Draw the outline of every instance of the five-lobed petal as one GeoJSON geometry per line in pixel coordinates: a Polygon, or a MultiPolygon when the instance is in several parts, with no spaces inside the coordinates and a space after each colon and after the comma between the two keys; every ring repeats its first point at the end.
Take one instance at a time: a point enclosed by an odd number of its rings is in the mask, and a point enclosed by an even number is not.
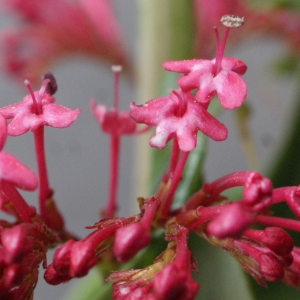
{"type": "Polygon", "coordinates": [[[130,108],[130,116],[138,123],[142,123],[153,126],[157,126],[155,134],[150,140],[150,146],[161,149],[165,147],[167,142],[176,135],[178,139],[179,148],[183,151],[187,152],[193,150],[196,146],[196,139],[198,130],[216,141],[221,141],[227,139],[227,128],[206,111],[202,104],[197,102],[191,94],[180,91],[173,91],[169,97],[160,97],[147,102],[146,104],[138,106],[132,101],[130,108]]]}
{"type": "Polygon", "coordinates": [[[167,61],[162,64],[164,68],[169,71],[182,73],[184,75],[178,78],[178,84],[183,91],[187,92],[198,88],[195,99],[201,103],[206,103],[210,101],[216,93],[223,108],[226,109],[233,109],[241,106],[246,98],[247,92],[247,87],[245,81],[238,75],[242,75],[247,71],[247,66],[240,60],[232,58],[224,57],[221,62],[221,67],[219,71],[216,70],[216,66],[215,59],[211,60],[194,60],[172,61],[167,61]]]}
{"type": "MultiPolygon", "coordinates": [[[[41,114],[36,114],[34,105],[31,95],[25,96],[22,102],[4,107],[0,109],[0,113],[7,119],[12,119],[8,124],[8,130],[7,128],[8,135],[15,136],[21,135],[25,133],[30,130],[34,131],[40,126],[45,125],[58,128],[64,128],[70,126],[77,118],[80,112],[80,109],[72,110],[66,107],[60,105],[54,104],[55,98],[45,93],[40,100],[41,100],[42,112],[41,114]]],[[[36,99],[39,99],[39,93],[35,92],[36,99]]]]}

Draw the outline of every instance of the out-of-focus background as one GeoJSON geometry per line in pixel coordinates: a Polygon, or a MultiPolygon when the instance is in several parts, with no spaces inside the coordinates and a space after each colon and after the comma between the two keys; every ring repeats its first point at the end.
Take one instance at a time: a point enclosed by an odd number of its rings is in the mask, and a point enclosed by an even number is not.
{"type": "MultiPolygon", "coordinates": [[[[113,106],[113,75],[109,68],[94,61],[74,56],[58,62],[50,68],[58,81],[57,103],[73,109],[80,107],[81,113],[77,121],[69,128],[61,130],[46,127],[46,151],[50,183],[55,191],[55,199],[64,216],[68,229],[82,237],[90,232],[83,227],[93,224],[99,219],[99,209],[103,208],[107,197],[109,150],[109,138],[99,131],[99,126],[90,114],[89,101],[93,97],[100,103],[113,106]]],[[[276,77],[273,67],[274,60],[282,54],[282,46],[278,40],[262,38],[248,39],[236,49],[232,49],[226,53],[239,58],[248,65],[248,71],[244,77],[248,85],[248,103],[252,111],[250,125],[258,155],[260,171],[264,172],[272,162],[274,151],[279,148],[279,141],[286,129],[286,121],[291,113],[290,104],[293,98],[294,82],[276,77]]],[[[212,180],[227,173],[248,168],[239,140],[237,126],[233,112],[225,110],[219,118],[229,128],[229,138],[224,142],[218,143],[210,141],[205,166],[205,173],[207,180],[212,180]]],[[[123,137],[122,142],[121,167],[119,192],[120,214],[130,214],[134,209],[135,202],[132,198],[132,190],[135,185],[132,170],[135,160],[133,148],[134,137],[123,137]]],[[[137,13],[136,2],[131,0],[114,0],[114,7],[123,29],[130,54],[134,59],[137,33],[136,17],[137,13]]],[[[34,170],[36,169],[33,148],[33,137],[30,132],[20,137],[8,139],[4,150],[10,152],[34,170]]],[[[0,69],[0,96],[1,106],[19,102],[28,93],[24,85],[9,77],[0,69]]],[[[46,284],[41,275],[35,294],[35,299],[58,299],[69,286],[76,284],[77,279],[67,284],[53,287],[46,284]]],[[[130,101],[137,101],[133,88],[126,78],[121,77],[120,96],[120,109],[128,109],[130,101]]],[[[0,20],[0,25],[3,29],[16,21],[2,12],[0,20]]],[[[30,204],[36,205],[37,193],[25,193],[26,198],[30,204]]],[[[204,272],[199,261],[200,273],[204,272]]]]}

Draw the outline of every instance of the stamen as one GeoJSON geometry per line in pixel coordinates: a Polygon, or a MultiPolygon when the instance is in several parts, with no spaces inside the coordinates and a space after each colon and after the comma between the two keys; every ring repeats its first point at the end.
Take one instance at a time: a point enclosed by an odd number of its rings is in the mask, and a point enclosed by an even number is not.
{"type": "Polygon", "coordinates": [[[55,94],[58,88],[57,83],[55,78],[51,72],[46,72],[42,77],[42,81],[43,83],[46,79],[50,80],[48,82],[47,88],[46,86],[45,92],[51,95],[55,94]]]}
{"type": "Polygon", "coordinates": [[[216,54],[215,71],[215,75],[216,75],[220,72],[221,68],[221,63],[224,55],[225,47],[230,28],[235,27],[239,27],[243,25],[244,23],[244,17],[240,17],[232,15],[224,15],[220,20],[225,27],[226,25],[226,29],[223,36],[221,43],[220,43],[218,30],[214,27],[216,38],[216,54]]]}
{"type": "Polygon", "coordinates": [[[29,80],[26,79],[24,82],[24,83],[26,86],[30,94],[33,101],[34,111],[35,109],[35,114],[37,114],[37,115],[41,113],[41,112],[33,91],[30,84],[29,80]]]}
{"type": "Polygon", "coordinates": [[[122,66],[120,65],[112,65],[111,70],[113,71],[114,75],[114,107],[118,112],[119,100],[119,77],[120,73],[122,70],[122,66]]]}
{"type": "Polygon", "coordinates": [[[47,92],[48,86],[50,82],[50,79],[45,79],[45,81],[44,79],[41,87],[39,91],[39,97],[41,98],[44,94],[45,93],[47,92]]]}

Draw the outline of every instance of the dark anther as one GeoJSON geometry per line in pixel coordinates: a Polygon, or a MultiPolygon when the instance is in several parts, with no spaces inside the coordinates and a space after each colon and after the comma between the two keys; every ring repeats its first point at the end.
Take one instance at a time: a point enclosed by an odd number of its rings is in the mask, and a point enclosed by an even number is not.
{"type": "Polygon", "coordinates": [[[56,92],[58,88],[57,83],[55,78],[51,72],[46,72],[42,77],[42,81],[47,80],[45,79],[49,79],[50,81],[47,86],[46,90],[46,94],[47,93],[51,95],[55,94],[55,92],[56,92]]]}

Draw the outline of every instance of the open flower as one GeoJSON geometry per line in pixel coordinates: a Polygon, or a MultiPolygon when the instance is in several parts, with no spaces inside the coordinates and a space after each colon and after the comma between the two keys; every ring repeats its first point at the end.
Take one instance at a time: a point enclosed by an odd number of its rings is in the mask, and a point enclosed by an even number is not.
{"type": "Polygon", "coordinates": [[[206,111],[206,110],[200,103],[196,102],[191,94],[182,92],[181,90],[171,92],[170,96],[157,98],[147,102],[146,104],[138,106],[132,101],[130,108],[130,116],[138,123],[142,123],[153,126],[157,126],[155,134],[150,140],[150,146],[161,149],[165,147],[167,142],[176,135],[178,139],[179,148],[183,151],[190,151],[195,148],[196,144],[197,131],[199,130],[209,137],[217,141],[221,141],[227,139],[227,128],[206,111]]]}
{"type": "Polygon", "coordinates": [[[0,113],[7,119],[12,119],[8,125],[8,130],[7,128],[8,135],[15,136],[21,135],[30,130],[34,131],[41,126],[46,125],[58,128],[64,128],[70,126],[76,119],[80,111],[79,109],[73,110],[60,105],[54,104],[55,98],[44,92],[45,87],[43,83],[41,90],[34,93],[34,95],[38,103],[37,105],[41,108],[39,113],[36,109],[36,104],[31,95],[27,95],[22,102],[4,107],[0,109],[0,113]]]}
{"type": "Polygon", "coordinates": [[[210,60],[195,60],[173,61],[167,61],[163,63],[163,67],[169,71],[185,74],[178,79],[178,84],[184,92],[187,92],[198,88],[195,99],[201,103],[207,103],[217,94],[223,108],[228,109],[233,109],[239,107],[246,98],[247,90],[247,86],[243,79],[239,75],[245,74],[247,67],[241,60],[225,57],[227,58],[222,58],[221,64],[221,68],[217,73],[216,68],[216,59],[210,60]]]}

